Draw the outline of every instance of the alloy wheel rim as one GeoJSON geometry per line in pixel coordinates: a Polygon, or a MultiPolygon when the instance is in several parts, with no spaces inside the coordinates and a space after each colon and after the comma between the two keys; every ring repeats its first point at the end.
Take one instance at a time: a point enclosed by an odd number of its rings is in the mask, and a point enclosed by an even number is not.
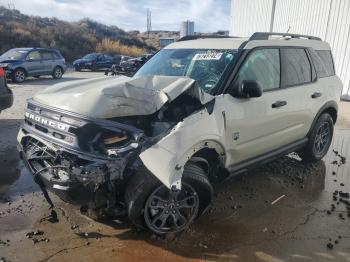
{"type": "Polygon", "coordinates": [[[24,79],[25,77],[23,72],[21,71],[17,71],[15,75],[16,80],[20,82],[24,81],[24,79]]]}
{"type": "Polygon", "coordinates": [[[328,122],[324,122],[319,128],[316,134],[314,145],[314,147],[316,151],[316,153],[320,154],[324,153],[324,152],[327,148],[330,140],[330,136],[331,132],[330,125],[328,122]]]}
{"type": "Polygon", "coordinates": [[[62,75],[61,69],[57,68],[55,72],[55,74],[56,78],[60,78],[62,75]]]}
{"type": "Polygon", "coordinates": [[[183,183],[181,190],[176,191],[170,190],[166,187],[162,185],[155,190],[148,199],[146,203],[144,216],[147,226],[154,232],[160,234],[180,231],[187,227],[194,219],[197,216],[199,207],[199,199],[197,194],[193,188],[190,185],[183,183]]]}

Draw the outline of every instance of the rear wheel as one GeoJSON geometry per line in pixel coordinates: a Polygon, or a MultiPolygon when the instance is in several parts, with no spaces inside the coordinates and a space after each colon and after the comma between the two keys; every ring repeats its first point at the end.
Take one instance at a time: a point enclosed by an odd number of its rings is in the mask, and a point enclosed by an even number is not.
{"type": "Polygon", "coordinates": [[[52,75],[54,79],[58,79],[62,78],[63,72],[62,68],[58,66],[56,67],[55,68],[52,75]]]}
{"type": "Polygon", "coordinates": [[[13,74],[12,75],[12,81],[16,83],[22,83],[24,82],[26,78],[26,74],[24,70],[19,68],[19,69],[14,70],[13,74]]]}
{"type": "Polygon", "coordinates": [[[327,113],[323,113],[318,119],[316,123],[309,136],[309,140],[307,145],[299,152],[300,157],[304,160],[310,162],[314,162],[318,161],[324,157],[327,153],[332,141],[334,127],[333,118],[327,113]]]}
{"type": "Polygon", "coordinates": [[[153,232],[157,234],[173,233],[181,231],[185,229],[192,223],[194,219],[204,211],[211,201],[213,190],[204,170],[196,164],[191,162],[185,165],[183,176],[181,190],[171,190],[162,184],[151,174],[145,172],[136,174],[128,184],[125,194],[125,201],[127,205],[129,218],[136,226],[149,229],[153,232]]]}

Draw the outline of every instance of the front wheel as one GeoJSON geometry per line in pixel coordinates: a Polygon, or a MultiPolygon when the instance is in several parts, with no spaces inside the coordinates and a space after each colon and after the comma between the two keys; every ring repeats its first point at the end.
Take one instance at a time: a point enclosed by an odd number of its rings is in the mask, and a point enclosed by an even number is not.
{"type": "Polygon", "coordinates": [[[300,157],[304,160],[308,162],[316,162],[322,159],[327,153],[332,141],[334,128],[334,123],[332,117],[327,113],[323,113],[318,119],[309,136],[309,140],[307,144],[299,153],[300,157]]]}
{"type": "Polygon", "coordinates": [[[22,83],[24,82],[26,78],[26,74],[24,70],[19,68],[20,69],[17,69],[13,72],[12,77],[12,81],[16,83],[22,83]]]}
{"type": "Polygon", "coordinates": [[[205,171],[199,165],[189,162],[185,167],[182,180],[182,186],[181,190],[171,190],[157,180],[153,175],[146,172],[137,174],[130,180],[125,193],[125,201],[127,205],[129,218],[137,227],[146,228],[157,234],[175,233],[184,230],[192,223],[194,219],[204,211],[210,203],[213,193],[213,189],[208,179],[205,171]]]}

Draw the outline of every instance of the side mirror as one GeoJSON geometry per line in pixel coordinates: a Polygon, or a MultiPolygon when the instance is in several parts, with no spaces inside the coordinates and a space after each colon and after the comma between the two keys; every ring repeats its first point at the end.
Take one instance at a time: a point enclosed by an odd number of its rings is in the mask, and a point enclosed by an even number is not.
{"type": "Polygon", "coordinates": [[[33,59],[29,58],[26,60],[29,62],[33,62],[33,59]]]}
{"type": "Polygon", "coordinates": [[[249,98],[262,96],[263,91],[261,87],[257,81],[253,80],[243,80],[241,86],[241,91],[242,97],[249,98]]]}

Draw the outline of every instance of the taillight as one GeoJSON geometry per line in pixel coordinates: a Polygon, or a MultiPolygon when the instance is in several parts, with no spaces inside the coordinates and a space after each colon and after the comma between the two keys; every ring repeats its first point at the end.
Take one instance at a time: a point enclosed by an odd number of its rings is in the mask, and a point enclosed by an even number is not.
{"type": "Polygon", "coordinates": [[[5,70],[4,69],[0,67],[0,77],[5,77],[5,70]]]}

